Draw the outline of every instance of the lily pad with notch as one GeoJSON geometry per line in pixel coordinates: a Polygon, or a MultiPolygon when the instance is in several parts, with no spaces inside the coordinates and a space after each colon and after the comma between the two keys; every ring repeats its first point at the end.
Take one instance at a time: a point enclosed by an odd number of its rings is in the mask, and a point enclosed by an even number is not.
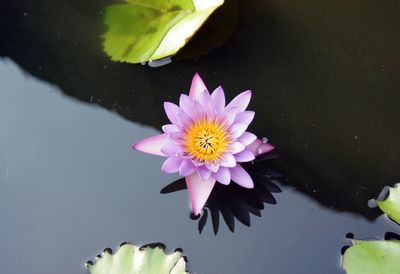
{"type": "Polygon", "coordinates": [[[165,252],[165,246],[160,243],[149,244],[141,247],[127,243],[123,243],[114,255],[109,247],[103,250],[102,256],[98,255],[94,264],[90,261],[85,263],[91,274],[151,274],[155,273],[160,274],[190,274],[186,270],[186,257],[183,256],[181,249],[177,249],[171,254],[167,255],[165,252]]]}
{"type": "Polygon", "coordinates": [[[373,241],[351,240],[352,246],[351,246],[345,250],[343,258],[343,267],[348,274],[389,274],[400,273],[400,241],[397,239],[390,239],[383,241],[373,241]]]}

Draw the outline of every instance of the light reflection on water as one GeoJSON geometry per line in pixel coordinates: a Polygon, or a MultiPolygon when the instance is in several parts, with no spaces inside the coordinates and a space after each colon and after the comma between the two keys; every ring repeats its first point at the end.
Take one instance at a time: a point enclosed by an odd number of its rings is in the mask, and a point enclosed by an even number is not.
{"type": "Polygon", "coordinates": [[[234,235],[222,224],[218,235],[214,236],[210,226],[206,227],[202,235],[198,235],[196,223],[187,218],[189,213],[187,194],[183,192],[172,195],[160,195],[159,190],[177,177],[167,176],[159,171],[162,159],[133,152],[130,147],[135,141],[154,134],[155,130],[127,121],[115,114],[97,107],[75,101],[62,95],[57,88],[26,75],[11,61],[5,60],[0,63],[0,148],[7,153],[8,179],[0,183],[0,241],[2,245],[0,252],[0,272],[10,274],[85,273],[84,262],[91,259],[106,246],[114,248],[123,241],[144,244],[150,242],[164,242],[171,252],[177,247],[182,247],[189,259],[190,270],[200,273],[263,273],[267,270],[272,273],[340,273],[339,263],[341,247],[346,244],[345,234],[352,231],[357,237],[377,237],[395,228],[382,217],[375,222],[368,222],[364,218],[323,208],[302,194],[289,187],[282,187],[283,193],[277,195],[277,205],[266,208],[262,218],[253,218],[251,228],[238,224],[234,235]]]}

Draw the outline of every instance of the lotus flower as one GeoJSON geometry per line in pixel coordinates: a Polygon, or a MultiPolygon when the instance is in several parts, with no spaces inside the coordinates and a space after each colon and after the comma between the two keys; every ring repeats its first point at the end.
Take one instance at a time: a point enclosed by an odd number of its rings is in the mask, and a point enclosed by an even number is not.
{"type": "Polygon", "coordinates": [[[198,215],[206,202],[216,182],[227,185],[232,181],[245,188],[254,188],[254,184],[250,176],[240,164],[254,160],[256,156],[270,151],[275,147],[260,140],[252,133],[246,131],[255,115],[255,111],[245,111],[251,99],[251,91],[246,91],[236,96],[227,106],[225,102],[225,95],[221,86],[215,89],[211,96],[199,75],[195,73],[189,95],[182,94],[178,105],[168,102],[164,102],[164,107],[171,124],[164,125],[161,130],[165,133],[147,138],[133,145],[134,149],[143,152],[167,157],[160,170],[166,173],[178,173],[185,177],[193,214],[198,215]]]}

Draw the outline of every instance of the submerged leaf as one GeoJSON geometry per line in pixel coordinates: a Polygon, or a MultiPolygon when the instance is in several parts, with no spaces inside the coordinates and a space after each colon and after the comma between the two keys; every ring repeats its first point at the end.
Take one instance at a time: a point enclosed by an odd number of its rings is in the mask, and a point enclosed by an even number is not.
{"type": "Polygon", "coordinates": [[[173,55],[182,48],[207,19],[217,8],[223,4],[224,0],[151,0],[126,0],[127,4],[119,4],[110,6],[106,9],[105,22],[109,29],[104,36],[104,50],[110,56],[112,60],[133,63],[139,63],[162,58],[173,55]]]}
{"type": "Polygon", "coordinates": [[[348,274],[389,274],[400,273],[400,241],[396,240],[374,241],[370,241],[352,240],[352,246],[345,250],[343,261],[343,267],[348,274]]]}
{"type": "Polygon", "coordinates": [[[165,255],[164,248],[158,245],[149,245],[142,247],[138,247],[130,244],[126,244],[121,246],[116,254],[112,255],[108,252],[104,252],[102,257],[98,259],[94,265],[89,264],[88,267],[91,274],[155,274],[153,273],[162,274],[189,274],[186,271],[186,262],[181,252],[177,250],[173,254],[165,255]]]}
{"type": "Polygon", "coordinates": [[[397,184],[395,187],[385,188],[378,199],[376,201],[380,209],[388,215],[388,216],[399,224],[400,224],[400,184],[397,184]]]}

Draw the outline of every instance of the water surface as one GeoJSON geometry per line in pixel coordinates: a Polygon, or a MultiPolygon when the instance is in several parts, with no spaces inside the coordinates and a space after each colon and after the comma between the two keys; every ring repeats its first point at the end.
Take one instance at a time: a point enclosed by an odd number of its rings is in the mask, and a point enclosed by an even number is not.
{"type": "MultiPolygon", "coordinates": [[[[347,244],[345,233],[352,232],[359,238],[381,238],[386,231],[397,231],[385,218],[375,219],[380,213],[367,207],[367,200],[378,195],[383,185],[392,185],[398,180],[399,144],[400,129],[398,88],[400,83],[399,40],[398,4],[391,1],[355,1],[326,4],[318,2],[268,1],[227,2],[220,15],[236,10],[236,26],[227,42],[203,56],[179,61],[159,69],[110,62],[102,52],[101,43],[103,8],[112,1],[63,1],[1,1],[0,6],[0,56],[7,57],[0,62],[0,207],[1,273],[86,273],[82,265],[106,247],[116,248],[123,240],[141,244],[158,241],[166,243],[170,251],[181,246],[189,258],[190,270],[200,273],[340,273],[340,249],[347,244]],[[187,92],[192,74],[199,71],[211,89],[223,84],[229,98],[246,89],[253,89],[253,100],[250,107],[258,113],[251,129],[260,136],[266,136],[277,146],[283,171],[288,178],[281,187],[283,192],[276,195],[277,205],[265,207],[262,218],[253,217],[250,229],[238,223],[233,234],[222,224],[216,237],[208,223],[202,235],[197,233],[197,223],[189,219],[189,207],[185,191],[162,196],[158,191],[178,177],[165,175],[158,171],[163,159],[130,151],[131,143],[156,133],[166,119],[161,106],[164,100],[177,101],[180,92],[187,92]]],[[[218,20],[214,18],[192,43],[186,53],[202,51],[201,39],[208,37],[207,28],[218,32],[218,20]]]]}

